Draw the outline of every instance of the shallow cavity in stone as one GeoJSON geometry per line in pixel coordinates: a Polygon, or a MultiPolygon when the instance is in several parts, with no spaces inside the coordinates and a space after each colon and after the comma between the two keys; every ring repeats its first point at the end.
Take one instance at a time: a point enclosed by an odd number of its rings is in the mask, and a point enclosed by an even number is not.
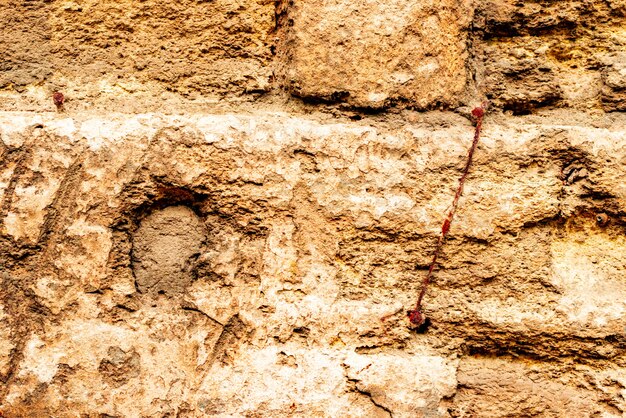
{"type": "Polygon", "coordinates": [[[192,268],[206,237],[206,232],[202,221],[192,210],[185,206],[170,206],[152,213],[142,221],[133,238],[133,250],[132,265],[138,291],[142,293],[174,295],[179,294],[190,284],[193,279],[192,268]]]}

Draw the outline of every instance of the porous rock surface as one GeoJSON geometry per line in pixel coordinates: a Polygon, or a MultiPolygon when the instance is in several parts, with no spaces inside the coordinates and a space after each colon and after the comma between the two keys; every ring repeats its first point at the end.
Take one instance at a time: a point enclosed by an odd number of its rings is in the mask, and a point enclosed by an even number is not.
{"type": "Polygon", "coordinates": [[[339,0],[320,2],[311,0],[295,3],[285,11],[289,23],[286,39],[285,83],[288,89],[298,96],[330,100],[341,99],[355,106],[379,108],[394,102],[406,101],[421,109],[434,104],[458,104],[460,93],[465,89],[468,76],[466,61],[468,54],[468,27],[471,21],[471,1],[448,0],[434,3],[422,0],[396,0],[383,2],[372,0],[339,0]]]}
{"type": "Polygon", "coordinates": [[[444,1],[434,6],[424,1],[191,1],[175,2],[8,0],[0,4],[0,248],[0,416],[13,417],[623,417],[626,413],[626,141],[624,38],[625,1],[444,1]],[[417,331],[409,326],[405,311],[412,308],[462,172],[475,128],[468,111],[487,99],[489,106],[473,165],[423,307],[429,325],[417,331]],[[64,109],[56,109],[51,97],[54,90],[65,93],[64,109]]]}
{"type": "Polygon", "coordinates": [[[496,416],[514,416],[519,406],[512,394],[523,397],[524,409],[555,416],[574,410],[585,416],[619,416],[624,410],[624,262],[626,258],[623,117],[596,118],[596,127],[583,124],[564,126],[545,119],[489,117],[470,179],[425,307],[433,325],[422,335],[408,329],[404,313],[413,301],[462,166],[473,129],[467,119],[448,113],[378,124],[274,113],[168,116],[2,113],[2,187],[3,312],[2,395],[10,415],[24,408],[43,416],[70,416],[74,411],[115,416],[211,415],[402,416],[471,416],[486,407],[496,416]],[[609,214],[607,225],[597,225],[597,213],[609,214]]]}

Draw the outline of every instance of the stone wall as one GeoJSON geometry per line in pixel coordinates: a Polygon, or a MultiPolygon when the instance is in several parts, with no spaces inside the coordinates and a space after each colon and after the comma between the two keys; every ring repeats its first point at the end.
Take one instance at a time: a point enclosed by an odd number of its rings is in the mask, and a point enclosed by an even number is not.
{"type": "Polygon", "coordinates": [[[4,0],[0,5],[0,344],[0,416],[13,417],[623,417],[626,413],[626,84],[626,2],[622,0],[560,1],[446,0],[434,5],[423,0],[283,1],[251,0],[111,1],[4,0]],[[423,305],[429,326],[412,330],[405,314],[414,303],[465,164],[474,129],[469,110],[488,100],[483,132],[458,210],[423,305]],[[57,110],[52,92],[63,92],[66,102],[57,110]]]}

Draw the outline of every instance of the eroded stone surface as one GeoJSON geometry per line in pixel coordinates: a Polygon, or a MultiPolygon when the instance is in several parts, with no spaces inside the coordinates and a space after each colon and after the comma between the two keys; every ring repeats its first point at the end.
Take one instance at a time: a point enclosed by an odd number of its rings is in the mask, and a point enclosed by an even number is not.
{"type": "Polygon", "coordinates": [[[415,416],[471,416],[481,409],[505,416],[519,410],[540,414],[618,417],[624,413],[624,256],[624,119],[620,116],[581,116],[582,123],[566,124],[559,114],[544,118],[488,116],[474,164],[424,307],[432,324],[424,335],[409,331],[404,313],[412,304],[464,164],[473,129],[469,121],[453,113],[409,114],[375,122],[264,112],[247,115],[196,114],[187,116],[0,113],[2,173],[1,251],[3,324],[0,331],[1,402],[6,416],[71,416],[76,412],[117,416],[238,416],[415,416]],[[176,286],[175,295],[136,291],[132,260],[140,246],[147,249],[139,259],[152,259],[176,286]],[[180,240],[178,259],[163,249],[171,239],[180,240]],[[193,257],[193,278],[176,276],[193,257]],[[543,394],[551,399],[549,407],[539,403],[543,394]],[[597,214],[607,214],[607,222],[598,223],[597,214]],[[538,365],[528,372],[525,362],[538,365]],[[505,388],[492,395],[490,388],[505,388]]]}
{"type": "MultiPolygon", "coordinates": [[[[615,369],[605,372],[592,370],[583,366],[574,366],[570,371],[554,373],[556,366],[529,361],[516,361],[488,358],[469,358],[461,362],[458,374],[458,383],[463,387],[457,393],[454,400],[455,406],[452,415],[456,417],[469,417],[481,415],[494,417],[531,416],[557,417],[565,415],[574,416],[620,416],[624,408],[624,399],[618,392],[610,389],[613,384],[608,378],[603,386],[601,382],[603,374],[624,373],[623,369],[615,369]],[[593,391],[583,384],[574,382],[592,381],[592,386],[599,390],[593,391]]],[[[618,381],[613,382],[619,386],[618,381]]]]}
{"type": "Polygon", "coordinates": [[[15,347],[11,339],[11,329],[9,319],[7,314],[3,308],[0,312],[0,320],[2,325],[0,325],[0,378],[5,379],[9,373],[11,364],[12,351],[15,347]]]}
{"type": "Polygon", "coordinates": [[[394,0],[383,3],[369,0],[357,1],[334,0],[321,3],[308,0],[294,3],[286,8],[287,38],[284,52],[287,58],[283,70],[287,88],[295,95],[306,98],[345,102],[360,107],[380,108],[393,103],[407,103],[414,107],[423,108],[457,104],[467,82],[466,60],[468,56],[466,43],[467,35],[466,29],[471,22],[473,11],[470,1],[449,0],[435,4],[425,1],[394,0]]]}
{"type": "Polygon", "coordinates": [[[592,1],[570,0],[562,2],[497,0],[449,0],[437,2],[396,0],[382,2],[370,0],[290,1],[245,0],[183,1],[174,4],[151,1],[29,1],[7,0],[0,7],[3,61],[0,65],[0,110],[55,111],[51,94],[58,89],[64,93],[66,111],[88,110],[171,113],[178,111],[204,112],[207,105],[217,103],[230,108],[233,103],[258,101],[286,103],[285,89],[292,100],[288,108],[320,103],[345,108],[375,110],[394,108],[435,109],[474,106],[489,98],[492,107],[523,115],[546,109],[571,108],[611,112],[625,110],[624,61],[626,11],[623,0],[592,1]]]}
{"type": "Polygon", "coordinates": [[[624,110],[624,91],[622,69],[624,47],[626,43],[626,11],[623,0],[615,0],[603,2],[570,1],[560,2],[490,0],[477,3],[475,25],[476,33],[481,35],[481,40],[473,44],[480,59],[476,61],[478,86],[495,104],[519,114],[529,113],[541,107],[575,107],[589,109],[600,107],[607,111],[624,110]]]}
{"type": "Polygon", "coordinates": [[[433,4],[421,0],[349,1],[184,0],[180,2],[5,0],[0,5],[0,313],[0,416],[15,417],[433,417],[522,416],[611,418],[626,416],[626,241],[626,152],[625,1],[447,0],[433,4]],[[409,330],[406,311],[412,307],[464,165],[474,126],[464,116],[485,99],[489,100],[483,135],[423,307],[431,323],[422,334],[409,330]],[[57,109],[51,98],[55,89],[64,92],[64,109],[57,109]],[[419,113],[402,109],[455,109],[419,113]]]}
{"type": "MultiPolygon", "coordinates": [[[[236,1],[232,0],[204,1],[187,0],[171,3],[152,1],[52,1],[40,0],[30,1],[8,0],[0,4],[0,23],[3,35],[0,39],[3,61],[0,76],[0,89],[19,92],[22,97],[11,96],[5,106],[16,100],[23,105],[39,108],[53,105],[49,98],[54,90],[62,90],[68,99],[66,108],[89,108],[105,91],[113,95],[131,95],[138,103],[154,101],[154,94],[165,100],[175,93],[191,99],[201,96],[215,99],[224,95],[267,91],[270,86],[272,32],[274,28],[274,3],[263,0],[236,1]]],[[[115,109],[133,109],[137,104],[127,103],[115,109]]]]}

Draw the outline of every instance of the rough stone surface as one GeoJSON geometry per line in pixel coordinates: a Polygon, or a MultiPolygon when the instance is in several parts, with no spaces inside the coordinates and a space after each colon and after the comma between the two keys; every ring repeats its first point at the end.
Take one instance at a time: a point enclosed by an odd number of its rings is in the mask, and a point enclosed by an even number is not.
{"type": "Polygon", "coordinates": [[[156,111],[168,114],[180,111],[203,112],[208,105],[257,101],[284,102],[282,91],[305,101],[373,111],[391,108],[435,109],[473,106],[489,98],[493,107],[521,115],[541,110],[566,107],[585,110],[620,111],[625,110],[624,53],[626,45],[626,6],[623,0],[526,1],[500,0],[448,0],[441,2],[395,0],[382,2],[370,0],[289,1],[245,0],[187,1],[178,2],[6,0],[0,6],[1,47],[3,59],[0,63],[0,110],[54,110],[50,95],[59,89],[65,93],[67,111],[122,111],[132,113],[156,111]]]}
{"type": "Polygon", "coordinates": [[[285,11],[288,30],[285,48],[286,60],[284,74],[286,86],[292,93],[300,97],[335,101],[339,100],[358,107],[379,108],[402,101],[419,108],[456,105],[467,84],[467,30],[472,18],[471,2],[464,0],[448,0],[434,4],[430,1],[398,0],[382,2],[370,0],[354,1],[340,0],[324,1],[307,0],[295,3],[285,11]]]}
{"type": "Polygon", "coordinates": [[[253,114],[124,115],[0,113],[2,153],[2,258],[1,399],[4,416],[129,416],[452,416],[622,416],[625,412],[626,289],[624,278],[626,208],[624,118],[620,116],[567,115],[571,123],[565,126],[562,113],[539,117],[488,116],[471,174],[424,308],[432,323],[423,335],[410,330],[404,313],[413,302],[463,165],[474,128],[468,120],[452,113],[406,114],[356,122],[349,119],[258,111],[253,114]],[[137,274],[146,265],[151,275],[137,274]]]}
{"type": "MultiPolygon", "coordinates": [[[[0,89],[21,93],[5,105],[40,107],[53,90],[64,90],[70,100],[67,104],[69,109],[99,102],[102,93],[131,96],[140,103],[159,98],[167,101],[173,93],[189,99],[220,97],[226,94],[258,93],[269,90],[271,73],[270,67],[274,9],[272,1],[262,0],[170,1],[93,0],[59,1],[39,0],[4,0],[0,6],[0,24],[2,28],[0,46],[3,56],[0,72],[0,89]]],[[[125,103],[124,108],[134,110],[138,103],[125,103]]]]}
{"type": "Polygon", "coordinates": [[[475,24],[476,39],[474,43],[476,54],[483,58],[476,61],[479,90],[483,91],[496,104],[516,113],[528,113],[537,108],[546,107],[576,107],[586,109],[601,107],[606,110],[624,110],[626,101],[623,68],[626,39],[626,4],[623,0],[547,2],[541,1],[487,0],[477,4],[475,24]]]}
{"type": "Polygon", "coordinates": [[[512,1],[346,1],[186,0],[181,2],[66,0],[4,0],[0,6],[0,416],[8,418],[247,417],[392,417],[396,418],[549,417],[614,418],[626,416],[626,4],[624,0],[512,1]],[[411,329],[406,313],[413,307],[458,184],[474,132],[472,108],[487,99],[488,109],[473,163],[422,308],[430,322],[419,330],[411,329]]]}
{"type": "Polygon", "coordinates": [[[623,396],[613,396],[621,391],[623,394],[623,371],[612,367],[607,370],[596,370],[580,365],[572,365],[569,371],[558,370],[553,364],[542,364],[537,362],[511,359],[477,358],[470,358],[461,362],[458,373],[458,383],[461,388],[455,396],[455,405],[452,411],[452,416],[484,416],[497,417],[530,416],[556,417],[569,416],[621,416],[626,406],[623,396]],[[581,382],[594,382],[589,385],[581,382]],[[590,390],[590,385],[597,390],[590,390]]]}

